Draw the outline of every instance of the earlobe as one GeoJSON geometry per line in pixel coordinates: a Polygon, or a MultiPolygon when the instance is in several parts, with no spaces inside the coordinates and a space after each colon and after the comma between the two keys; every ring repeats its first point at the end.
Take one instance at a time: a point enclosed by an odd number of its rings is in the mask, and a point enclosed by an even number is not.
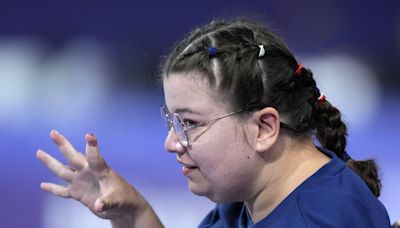
{"type": "Polygon", "coordinates": [[[279,112],[275,109],[271,107],[267,107],[257,112],[257,116],[258,131],[255,150],[259,152],[263,152],[269,150],[276,142],[278,138],[280,130],[280,117],[279,112]]]}

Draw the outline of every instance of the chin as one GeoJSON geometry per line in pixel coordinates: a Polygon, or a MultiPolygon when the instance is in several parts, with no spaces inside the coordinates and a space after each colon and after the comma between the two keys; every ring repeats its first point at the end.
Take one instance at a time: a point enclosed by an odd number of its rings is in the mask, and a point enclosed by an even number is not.
{"type": "Polygon", "coordinates": [[[205,187],[205,185],[200,185],[202,184],[195,183],[189,180],[188,185],[189,190],[194,194],[199,196],[203,196],[208,197],[208,196],[210,193],[211,192],[209,188],[205,187]]]}
{"type": "Polygon", "coordinates": [[[230,197],[228,196],[230,195],[226,194],[226,191],[218,193],[218,192],[210,190],[212,189],[210,188],[206,188],[203,186],[199,185],[189,182],[189,190],[194,194],[200,196],[206,197],[210,200],[216,203],[223,203],[236,202],[235,200],[230,197]]]}

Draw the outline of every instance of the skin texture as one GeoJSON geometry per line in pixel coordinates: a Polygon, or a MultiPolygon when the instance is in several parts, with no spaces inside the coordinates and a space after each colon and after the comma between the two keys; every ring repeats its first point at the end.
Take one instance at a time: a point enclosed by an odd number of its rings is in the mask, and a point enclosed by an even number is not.
{"type": "MultiPolygon", "coordinates": [[[[258,174],[255,168],[258,164],[258,156],[249,146],[245,141],[242,130],[239,126],[237,121],[234,116],[224,118],[208,126],[199,127],[188,132],[191,145],[190,149],[183,147],[178,140],[172,129],[165,140],[165,149],[170,152],[175,153],[178,161],[184,164],[199,167],[187,175],[189,188],[194,194],[205,196],[214,201],[219,202],[230,202],[234,200],[244,200],[245,196],[249,194],[242,186],[248,186],[253,183],[258,174]]],[[[218,100],[216,94],[209,88],[207,82],[201,80],[202,77],[193,72],[188,75],[172,74],[164,82],[164,89],[166,104],[170,112],[177,112],[183,119],[198,123],[206,122],[224,115],[228,113],[225,104],[218,100]],[[188,111],[179,112],[180,108],[188,111]]]]}

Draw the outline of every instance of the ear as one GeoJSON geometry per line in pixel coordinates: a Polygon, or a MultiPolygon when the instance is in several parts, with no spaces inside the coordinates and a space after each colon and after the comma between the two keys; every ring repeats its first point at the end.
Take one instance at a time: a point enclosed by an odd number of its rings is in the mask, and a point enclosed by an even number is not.
{"type": "Polygon", "coordinates": [[[275,109],[271,107],[267,107],[257,112],[256,116],[257,120],[256,120],[258,127],[258,131],[255,148],[256,152],[263,152],[269,150],[277,141],[279,135],[280,129],[280,117],[279,112],[275,109]]]}

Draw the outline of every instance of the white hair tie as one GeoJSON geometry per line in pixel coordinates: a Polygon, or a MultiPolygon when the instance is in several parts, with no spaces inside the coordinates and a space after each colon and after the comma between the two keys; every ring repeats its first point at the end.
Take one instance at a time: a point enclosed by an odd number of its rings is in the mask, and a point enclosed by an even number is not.
{"type": "Polygon", "coordinates": [[[264,56],[265,54],[265,50],[263,45],[258,45],[260,49],[259,52],[258,56],[259,58],[264,56]]]}
{"type": "Polygon", "coordinates": [[[318,107],[322,107],[321,106],[326,100],[326,96],[322,93],[321,93],[317,100],[317,103],[318,107]]]}

